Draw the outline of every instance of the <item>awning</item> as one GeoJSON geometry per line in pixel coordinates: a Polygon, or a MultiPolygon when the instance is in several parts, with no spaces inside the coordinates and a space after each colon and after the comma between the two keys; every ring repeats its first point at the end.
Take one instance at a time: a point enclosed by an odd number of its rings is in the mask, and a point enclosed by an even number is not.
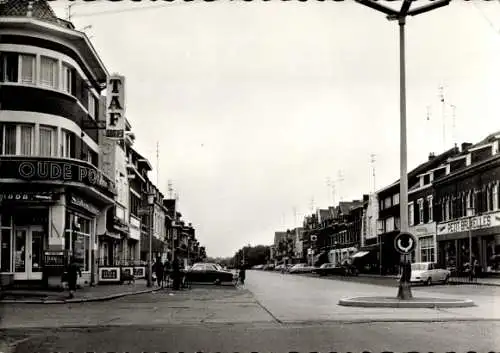
{"type": "Polygon", "coordinates": [[[360,251],[358,252],[353,255],[352,254],[352,258],[359,258],[364,256],[368,254],[370,252],[366,251],[360,251]]]}
{"type": "Polygon", "coordinates": [[[106,236],[111,238],[120,240],[121,238],[120,234],[119,234],[112,232],[106,231],[105,233],[100,235],[102,237],[106,237],[106,236]]]}

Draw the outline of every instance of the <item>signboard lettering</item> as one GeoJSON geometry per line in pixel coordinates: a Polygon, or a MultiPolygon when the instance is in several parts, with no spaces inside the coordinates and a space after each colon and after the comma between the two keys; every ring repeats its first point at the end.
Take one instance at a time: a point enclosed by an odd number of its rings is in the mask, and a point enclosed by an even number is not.
{"type": "Polygon", "coordinates": [[[53,201],[53,194],[48,192],[39,192],[35,193],[25,192],[5,192],[0,194],[0,201],[13,201],[36,202],[42,202],[53,201]]]}
{"type": "Polygon", "coordinates": [[[118,278],[117,274],[117,270],[115,269],[112,270],[104,269],[101,272],[101,278],[104,279],[116,279],[118,278]]]}
{"type": "Polygon", "coordinates": [[[120,267],[100,267],[98,273],[99,271],[99,282],[118,282],[120,281],[120,277],[121,271],[120,267]]]}
{"type": "Polygon", "coordinates": [[[480,229],[492,227],[500,225],[500,213],[497,212],[479,216],[471,217],[464,217],[464,218],[449,222],[445,222],[438,224],[438,234],[444,234],[453,233],[464,232],[472,230],[480,229]]]}
{"type": "Polygon", "coordinates": [[[82,208],[90,212],[95,214],[99,214],[100,213],[98,209],[94,206],[82,199],[73,195],[71,195],[70,199],[70,203],[77,206],[82,208]]]}
{"type": "Polygon", "coordinates": [[[114,75],[109,78],[107,83],[106,106],[106,136],[112,138],[124,138],[125,122],[125,76],[114,75]]]}
{"type": "Polygon", "coordinates": [[[60,181],[75,182],[98,188],[108,192],[114,192],[115,186],[113,182],[95,167],[84,162],[72,161],[64,161],[41,157],[30,157],[26,158],[18,157],[6,157],[2,156],[0,159],[0,178],[13,179],[20,179],[30,181],[60,181]]]}

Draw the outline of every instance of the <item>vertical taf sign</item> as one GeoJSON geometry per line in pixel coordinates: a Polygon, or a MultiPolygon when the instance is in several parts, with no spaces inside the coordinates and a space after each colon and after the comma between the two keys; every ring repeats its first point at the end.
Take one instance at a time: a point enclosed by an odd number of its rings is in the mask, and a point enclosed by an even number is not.
{"type": "Polygon", "coordinates": [[[106,136],[112,138],[124,138],[125,124],[125,76],[113,75],[108,78],[107,82],[106,103],[106,136]]]}

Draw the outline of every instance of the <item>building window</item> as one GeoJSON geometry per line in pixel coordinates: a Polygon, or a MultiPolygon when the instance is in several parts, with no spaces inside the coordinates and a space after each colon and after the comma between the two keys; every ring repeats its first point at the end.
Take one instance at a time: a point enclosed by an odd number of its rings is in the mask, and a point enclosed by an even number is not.
{"type": "Polygon", "coordinates": [[[395,222],[394,221],[394,217],[390,217],[385,220],[385,232],[390,232],[394,231],[395,222]]]}
{"type": "Polygon", "coordinates": [[[90,90],[88,92],[88,112],[91,117],[96,118],[97,118],[96,109],[96,99],[90,90]]]}
{"type": "Polygon", "coordinates": [[[1,149],[2,154],[7,155],[21,155],[30,156],[34,154],[34,126],[30,125],[25,125],[3,124],[5,125],[0,125],[1,129],[0,130],[2,136],[1,141],[2,142],[1,149]]]}
{"type": "Polygon", "coordinates": [[[393,205],[398,205],[400,202],[400,194],[398,193],[394,195],[393,198],[393,205]]]}
{"type": "Polygon", "coordinates": [[[493,210],[498,210],[499,206],[498,201],[498,183],[495,183],[492,188],[493,202],[493,210]]]}
{"type": "Polygon", "coordinates": [[[49,157],[54,156],[55,148],[54,149],[55,141],[55,129],[50,127],[40,126],[39,133],[40,156],[49,157]]]}
{"type": "Polygon", "coordinates": [[[74,95],[73,83],[75,80],[75,74],[73,69],[68,65],[64,63],[63,62],[62,69],[62,90],[66,92],[67,93],[74,95]]]}
{"type": "Polygon", "coordinates": [[[58,61],[54,59],[42,56],[41,58],[40,77],[40,84],[47,87],[54,88],[58,88],[58,61]]]}
{"type": "Polygon", "coordinates": [[[17,83],[19,75],[19,55],[15,53],[5,52],[0,54],[1,58],[1,70],[2,74],[1,77],[2,81],[7,82],[13,82],[17,83]]]}
{"type": "Polygon", "coordinates": [[[13,124],[4,124],[6,125],[2,125],[2,154],[7,155],[15,155],[16,153],[16,148],[17,126],[13,124]]]}
{"type": "Polygon", "coordinates": [[[419,222],[417,223],[422,224],[424,223],[424,214],[423,199],[420,199],[418,200],[419,222]]]}
{"type": "Polygon", "coordinates": [[[413,202],[410,202],[408,205],[408,222],[409,226],[413,226],[414,224],[414,206],[413,202]]]}
{"type": "Polygon", "coordinates": [[[429,196],[427,197],[428,205],[428,218],[429,222],[433,222],[433,196],[429,196]]]}
{"type": "Polygon", "coordinates": [[[391,197],[386,197],[384,203],[384,208],[386,209],[390,207],[391,207],[391,197]]]}
{"type": "Polygon", "coordinates": [[[380,234],[385,233],[385,225],[384,220],[377,220],[377,234],[380,234]]]}
{"type": "Polygon", "coordinates": [[[34,130],[33,126],[26,125],[22,125],[21,127],[20,125],[20,154],[22,155],[29,156],[33,155],[34,139],[34,130]]]}
{"type": "Polygon", "coordinates": [[[35,84],[35,76],[36,68],[35,70],[36,59],[35,55],[31,55],[21,54],[19,59],[20,67],[20,83],[29,84],[35,84]]]}
{"type": "Polygon", "coordinates": [[[73,133],[65,130],[64,131],[63,129],[62,134],[61,153],[62,157],[69,158],[73,158],[74,156],[74,151],[75,137],[73,133]]]}
{"type": "Polygon", "coordinates": [[[435,262],[435,248],[433,238],[433,236],[429,236],[427,237],[423,237],[419,239],[421,255],[421,262],[435,262]]]}

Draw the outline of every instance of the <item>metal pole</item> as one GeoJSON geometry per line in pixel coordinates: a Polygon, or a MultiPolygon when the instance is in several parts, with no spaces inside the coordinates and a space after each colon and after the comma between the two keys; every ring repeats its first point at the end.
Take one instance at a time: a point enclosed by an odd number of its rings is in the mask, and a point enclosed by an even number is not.
{"type": "Polygon", "coordinates": [[[151,287],[152,285],[152,247],[153,227],[153,207],[154,206],[150,205],[150,211],[149,238],[149,242],[148,267],[148,276],[147,287],[151,287]]]}
{"type": "Polygon", "coordinates": [[[406,89],[405,66],[405,17],[400,17],[398,23],[399,21],[400,52],[400,217],[401,223],[400,221],[401,232],[408,232],[408,190],[407,167],[407,146],[406,123],[406,89]]]}

